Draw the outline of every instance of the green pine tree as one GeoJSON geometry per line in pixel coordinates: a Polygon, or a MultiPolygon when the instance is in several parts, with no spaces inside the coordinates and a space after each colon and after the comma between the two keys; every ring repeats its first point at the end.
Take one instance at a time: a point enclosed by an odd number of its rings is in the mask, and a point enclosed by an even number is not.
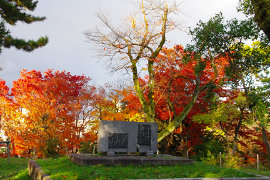
{"type": "Polygon", "coordinates": [[[0,55],[2,51],[2,48],[7,48],[14,47],[29,52],[37,48],[44,46],[48,43],[48,38],[46,37],[41,37],[37,40],[27,40],[16,38],[11,35],[9,30],[6,28],[5,24],[7,23],[13,26],[19,21],[29,24],[33,22],[46,20],[45,19],[45,17],[42,17],[34,16],[26,12],[28,12],[33,11],[36,7],[38,1],[28,0],[0,0],[0,12],[1,16],[0,29],[0,55]]]}

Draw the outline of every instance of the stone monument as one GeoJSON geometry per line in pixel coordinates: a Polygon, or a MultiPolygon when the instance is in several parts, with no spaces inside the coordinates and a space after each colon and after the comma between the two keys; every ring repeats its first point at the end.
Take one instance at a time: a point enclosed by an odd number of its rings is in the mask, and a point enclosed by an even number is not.
{"type": "Polygon", "coordinates": [[[98,137],[97,148],[98,152],[103,153],[107,153],[108,156],[114,156],[116,152],[128,152],[126,153],[135,152],[140,152],[145,153],[148,155],[152,155],[157,152],[157,134],[158,132],[157,123],[134,122],[120,121],[106,121],[102,120],[99,122],[98,133],[98,137]]]}

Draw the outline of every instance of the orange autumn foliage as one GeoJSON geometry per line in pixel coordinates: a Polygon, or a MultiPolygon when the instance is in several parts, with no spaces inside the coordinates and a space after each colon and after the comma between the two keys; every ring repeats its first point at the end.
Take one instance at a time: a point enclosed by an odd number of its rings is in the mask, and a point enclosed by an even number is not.
{"type": "MultiPolygon", "coordinates": [[[[180,114],[191,98],[196,85],[195,81],[196,77],[196,68],[198,68],[198,60],[192,54],[188,54],[184,50],[182,46],[178,45],[170,49],[164,48],[155,60],[155,97],[156,117],[156,121],[166,121],[173,118],[173,116],[180,114]],[[168,105],[168,97],[175,108],[175,112],[172,112],[168,105]],[[188,59],[184,58],[188,55],[188,59]]],[[[204,86],[210,82],[210,80],[214,79],[213,83],[213,90],[208,88],[209,92],[215,93],[222,97],[227,95],[226,91],[222,87],[222,83],[226,81],[225,74],[225,69],[229,63],[227,57],[218,56],[214,60],[217,70],[217,77],[215,78],[215,73],[209,60],[201,58],[200,61],[202,61],[204,65],[202,72],[200,72],[200,82],[199,86],[204,86]]],[[[207,89],[203,90],[200,94],[189,116],[190,119],[193,115],[192,111],[199,113],[207,108],[207,103],[204,99],[207,95],[207,89]]],[[[141,107],[140,103],[134,92],[132,92],[125,97],[128,102],[128,108],[140,111],[141,107]]],[[[145,97],[147,100],[147,86],[146,86],[148,79],[147,75],[144,79],[140,79],[141,86],[144,87],[145,93],[145,97]]]]}
{"type": "Polygon", "coordinates": [[[21,72],[21,78],[14,82],[11,93],[13,100],[5,111],[4,117],[2,119],[2,127],[8,137],[10,137],[14,145],[14,153],[18,155],[29,155],[29,153],[35,149],[38,156],[47,156],[51,153],[64,154],[67,147],[71,151],[77,150],[83,137],[87,133],[86,130],[90,120],[85,117],[81,119],[82,113],[90,102],[91,104],[94,95],[95,89],[94,87],[88,85],[90,79],[84,76],[74,76],[69,73],[49,70],[42,74],[40,71],[27,71],[25,70],[21,72]]]}
{"type": "MultiPolygon", "coordinates": [[[[217,69],[214,69],[210,59],[205,59],[196,54],[185,52],[182,46],[176,46],[170,49],[164,48],[155,60],[155,91],[154,95],[155,101],[155,119],[159,126],[159,131],[161,131],[168,126],[169,123],[182,113],[189,102],[191,100],[196,86],[203,87],[208,87],[201,91],[200,91],[199,95],[192,107],[185,118],[173,132],[174,135],[166,137],[166,148],[172,145],[171,138],[176,136],[176,134],[181,134],[182,138],[188,139],[186,143],[186,150],[195,145],[202,143],[202,135],[204,126],[194,122],[192,122],[192,116],[199,113],[208,112],[211,99],[206,99],[212,94],[221,97],[226,96],[226,90],[223,89],[222,84],[226,80],[225,73],[225,69],[229,63],[227,56],[220,56],[214,57],[212,61],[215,65],[217,69]],[[196,75],[199,75],[200,79],[199,84],[196,84],[196,75]]],[[[132,93],[127,97],[128,101],[128,107],[131,109],[141,110],[141,106],[139,101],[135,94],[132,93]]],[[[147,84],[148,78],[147,75],[144,79],[140,79],[141,86],[144,87],[145,98],[148,99],[147,94],[148,89],[147,84]]],[[[178,148],[176,143],[174,142],[174,148],[178,148]]]]}
{"type": "Polygon", "coordinates": [[[196,85],[195,81],[196,79],[196,72],[200,74],[200,82],[199,86],[202,87],[210,83],[214,79],[212,83],[212,87],[208,88],[201,92],[188,117],[191,118],[194,114],[194,112],[199,113],[206,110],[207,102],[203,99],[210,93],[214,93],[219,95],[217,96],[222,96],[227,95],[222,87],[222,83],[226,81],[225,74],[225,69],[229,63],[227,57],[218,56],[213,60],[217,70],[217,77],[215,77],[215,73],[211,63],[208,59],[201,58],[202,65],[198,65],[198,59],[195,58],[195,54],[188,54],[184,50],[182,46],[178,45],[173,48],[169,49],[164,48],[156,60],[157,64],[155,68],[156,68],[156,89],[155,93],[156,99],[156,111],[157,117],[161,120],[167,120],[174,117],[169,116],[174,116],[180,114],[184,108],[191,98],[196,85]],[[170,112],[171,110],[168,106],[168,97],[173,105],[176,112],[170,112]],[[199,73],[199,69],[202,71],[199,73]]]}
{"type": "Polygon", "coordinates": [[[6,86],[5,81],[4,81],[0,79],[0,132],[1,134],[2,125],[2,121],[1,123],[2,117],[3,115],[7,108],[8,108],[11,101],[11,100],[8,96],[9,88],[6,86]]]}
{"type": "Polygon", "coordinates": [[[96,119],[102,120],[115,121],[142,121],[143,112],[139,112],[135,109],[130,109],[127,105],[127,100],[126,98],[131,91],[132,93],[132,88],[130,87],[125,87],[120,90],[118,89],[107,89],[107,91],[103,88],[99,88],[99,90],[96,97],[95,108],[97,108],[93,111],[94,115],[95,113],[96,119]]]}

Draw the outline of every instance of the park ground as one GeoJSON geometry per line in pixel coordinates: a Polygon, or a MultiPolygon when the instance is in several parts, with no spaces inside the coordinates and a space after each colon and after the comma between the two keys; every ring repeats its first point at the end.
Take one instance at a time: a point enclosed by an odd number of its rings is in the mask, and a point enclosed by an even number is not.
{"type": "MultiPolygon", "coordinates": [[[[50,175],[52,179],[131,179],[129,178],[138,179],[136,178],[144,179],[148,179],[153,178],[157,179],[166,178],[192,178],[203,177],[207,178],[230,177],[254,177],[254,174],[258,174],[264,176],[270,176],[270,171],[268,170],[257,171],[256,169],[239,169],[221,168],[218,166],[209,165],[204,163],[195,161],[193,165],[164,166],[155,166],[153,169],[153,166],[101,166],[103,165],[95,166],[78,166],[70,161],[65,157],[61,157],[54,159],[40,159],[36,160],[45,172],[50,175]]],[[[17,179],[26,180],[30,179],[28,176],[28,171],[27,164],[29,159],[21,158],[16,158],[12,157],[8,163],[7,159],[1,158],[0,161],[0,179],[17,179]]]]}

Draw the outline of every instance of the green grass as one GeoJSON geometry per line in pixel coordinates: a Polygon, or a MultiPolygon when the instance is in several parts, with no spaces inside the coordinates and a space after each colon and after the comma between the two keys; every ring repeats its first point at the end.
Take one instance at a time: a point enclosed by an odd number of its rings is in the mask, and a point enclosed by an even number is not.
{"type": "MultiPolygon", "coordinates": [[[[50,175],[54,179],[122,179],[135,179],[140,178],[144,179],[151,178],[174,178],[211,177],[248,177],[253,176],[247,173],[264,175],[265,176],[270,176],[270,171],[259,171],[252,169],[245,169],[240,171],[232,169],[222,168],[215,166],[205,164],[200,162],[196,162],[192,165],[166,166],[98,166],[78,166],[70,161],[65,157],[55,159],[43,159],[36,160],[38,164],[40,164],[46,173],[50,175]]],[[[10,179],[29,180],[28,174],[27,163],[29,159],[17,158],[10,158],[10,163],[8,164],[6,159],[0,157],[0,179],[10,179]]]]}
{"type": "Polygon", "coordinates": [[[64,158],[52,159],[37,160],[37,162],[48,175],[53,179],[117,179],[148,179],[152,178],[156,179],[163,178],[192,178],[203,177],[207,178],[228,177],[254,177],[253,175],[242,172],[232,169],[224,168],[220,168],[216,166],[209,165],[195,161],[193,165],[163,166],[101,166],[103,165],[95,166],[79,166],[73,163],[65,157],[64,158]]]}
{"type": "Polygon", "coordinates": [[[264,176],[269,176],[270,178],[270,170],[262,170],[258,171],[255,169],[241,169],[241,171],[253,174],[256,174],[264,176]]]}
{"type": "Polygon", "coordinates": [[[0,179],[14,179],[29,180],[27,165],[29,159],[19,158],[15,158],[11,157],[10,160],[10,162],[8,163],[6,158],[0,158],[0,179]]]}

